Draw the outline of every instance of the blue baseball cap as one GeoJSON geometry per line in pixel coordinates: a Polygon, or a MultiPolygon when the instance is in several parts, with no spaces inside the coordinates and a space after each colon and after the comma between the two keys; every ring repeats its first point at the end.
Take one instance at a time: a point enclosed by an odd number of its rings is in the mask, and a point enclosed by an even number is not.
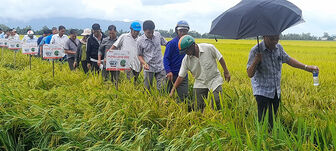
{"type": "Polygon", "coordinates": [[[135,31],[141,31],[141,26],[139,22],[132,22],[131,26],[129,27],[135,31]]]}

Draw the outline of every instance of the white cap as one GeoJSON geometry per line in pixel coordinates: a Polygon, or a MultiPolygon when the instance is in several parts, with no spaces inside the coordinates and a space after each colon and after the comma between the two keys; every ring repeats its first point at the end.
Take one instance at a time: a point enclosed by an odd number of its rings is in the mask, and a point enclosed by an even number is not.
{"type": "Polygon", "coordinates": [[[35,33],[31,30],[30,29],[27,33],[27,35],[33,35],[35,33]]]}
{"type": "Polygon", "coordinates": [[[85,28],[82,34],[81,33],[82,36],[91,35],[91,29],[90,28],[86,28],[86,30],[85,28]]]}

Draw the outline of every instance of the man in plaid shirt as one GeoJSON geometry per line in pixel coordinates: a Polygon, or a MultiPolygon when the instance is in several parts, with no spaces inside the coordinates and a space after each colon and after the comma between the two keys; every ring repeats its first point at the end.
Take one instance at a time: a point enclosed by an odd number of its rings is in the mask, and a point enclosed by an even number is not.
{"type": "Polygon", "coordinates": [[[251,49],[247,65],[247,71],[248,75],[251,79],[252,86],[253,90],[253,94],[256,99],[258,107],[258,118],[260,122],[266,114],[266,111],[269,110],[269,124],[273,127],[273,111],[276,115],[279,105],[280,101],[281,91],[280,87],[281,73],[282,64],[286,63],[291,66],[297,68],[310,72],[316,71],[318,72],[319,70],[317,66],[311,66],[303,64],[288,55],[283,49],[282,45],[278,44],[279,39],[279,35],[273,35],[269,36],[263,36],[264,41],[259,44],[259,50],[257,45],[251,49]]]}

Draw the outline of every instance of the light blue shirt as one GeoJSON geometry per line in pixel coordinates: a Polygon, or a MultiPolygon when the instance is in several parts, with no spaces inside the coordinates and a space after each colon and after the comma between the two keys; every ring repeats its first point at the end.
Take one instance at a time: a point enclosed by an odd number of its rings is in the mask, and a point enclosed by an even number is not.
{"type": "Polygon", "coordinates": [[[40,43],[39,46],[41,46],[48,43],[46,43],[47,37],[48,36],[44,37],[43,38],[40,43]]]}
{"type": "Polygon", "coordinates": [[[5,37],[5,35],[3,31],[0,35],[0,39],[4,39],[5,37]]]}

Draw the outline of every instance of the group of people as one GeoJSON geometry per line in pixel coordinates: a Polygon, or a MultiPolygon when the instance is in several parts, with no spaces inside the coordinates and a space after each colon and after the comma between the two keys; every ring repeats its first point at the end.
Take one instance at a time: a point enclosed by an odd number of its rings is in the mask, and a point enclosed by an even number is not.
{"type": "MultiPolygon", "coordinates": [[[[84,71],[101,72],[104,79],[111,78],[111,81],[116,81],[120,73],[119,71],[106,71],[106,55],[107,51],[121,51],[126,50],[130,52],[130,70],[126,72],[128,79],[133,79],[135,85],[141,71],[143,70],[144,78],[144,86],[150,92],[153,86],[154,78],[156,81],[156,88],[162,92],[165,88],[172,98],[176,90],[180,102],[187,100],[188,94],[188,70],[194,78],[192,108],[203,111],[205,107],[204,99],[208,97],[210,91],[213,95],[210,104],[213,108],[220,109],[220,97],[223,91],[222,85],[225,81],[230,82],[231,76],[223,56],[217,48],[213,44],[200,43],[196,43],[194,38],[188,34],[190,28],[188,23],[183,20],[176,23],[175,30],[177,36],[168,42],[156,31],[154,22],[150,20],[145,20],[142,25],[138,22],[131,23],[130,28],[130,32],[117,37],[117,31],[116,26],[112,25],[108,26],[108,35],[105,35],[102,31],[99,24],[93,24],[91,29],[85,29],[83,33],[83,39],[80,40],[76,38],[77,34],[75,30],[70,30],[70,36],[65,35],[65,27],[61,26],[45,31],[43,35],[37,39],[31,29],[24,38],[26,42],[36,41],[40,47],[40,52],[43,51],[43,44],[58,44],[63,46],[65,51],[70,70],[73,70],[81,64],[84,71]],[[222,75],[217,66],[218,61],[224,72],[222,75]],[[166,48],[163,56],[161,46],[166,46],[166,48]],[[142,28],[144,34],[140,34],[142,28]]],[[[282,64],[286,63],[291,66],[297,68],[310,72],[319,70],[317,66],[312,66],[303,64],[288,55],[279,42],[279,35],[263,35],[263,41],[252,48],[250,52],[247,64],[247,74],[251,81],[254,96],[257,102],[258,110],[258,118],[260,122],[268,112],[269,122],[272,125],[273,120],[272,115],[277,113],[280,101],[281,92],[280,85],[282,64]]],[[[0,32],[0,38],[17,38],[16,34],[12,30],[4,36],[0,32]]]]}
{"type": "Polygon", "coordinates": [[[17,33],[16,29],[9,29],[5,31],[3,31],[0,27],[0,39],[4,39],[15,40],[20,40],[20,37],[17,33]]]}

